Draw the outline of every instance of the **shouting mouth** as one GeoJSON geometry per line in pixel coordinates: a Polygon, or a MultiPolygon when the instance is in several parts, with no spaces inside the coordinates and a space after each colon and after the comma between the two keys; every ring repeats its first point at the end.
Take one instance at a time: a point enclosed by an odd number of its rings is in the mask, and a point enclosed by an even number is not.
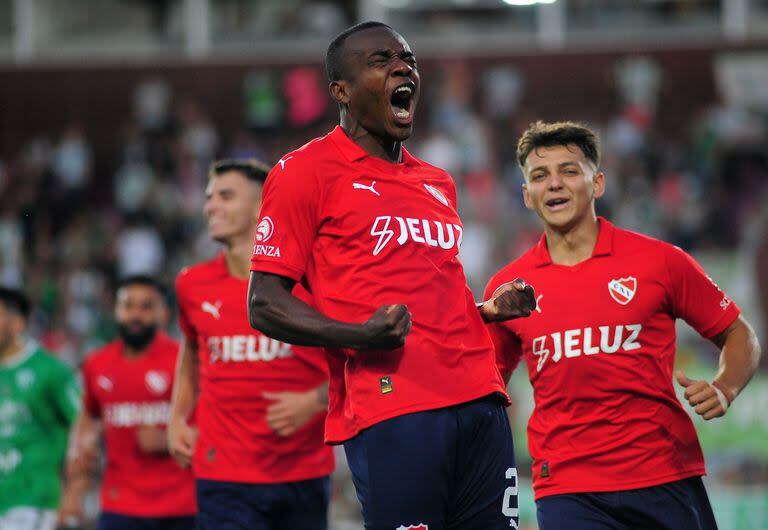
{"type": "Polygon", "coordinates": [[[392,110],[397,123],[406,126],[411,124],[413,120],[414,100],[415,92],[415,84],[411,83],[407,83],[399,86],[393,91],[390,101],[392,110]]]}

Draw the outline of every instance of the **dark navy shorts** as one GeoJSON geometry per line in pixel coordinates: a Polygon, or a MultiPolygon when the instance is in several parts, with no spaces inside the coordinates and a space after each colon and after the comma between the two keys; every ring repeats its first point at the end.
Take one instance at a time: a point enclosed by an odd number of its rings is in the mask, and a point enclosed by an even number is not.
{"type": "Polygon", "coordinates": [[[129,516],[107,512],[102,512],[98,518],[96,530],[195,530],[195,518],[191,516],[181,517],[141,517],[129,516]]]}
{"type": "Polygon", "coordinates": [[[699,476],[646,488],[614,492],[566,494],[547,496],[537,501],[537,516],[540,530],[711,530],[716,530],[717,526],[705,488],[699,476]]]}
{"type": "Polygon", "coordinates": [[[489,397],[451,407],[409,414],[383,421],[364,430],[344,445],[367,530],[425,529],[432,530],[516,530],[518,523],[517,482],[512,436],[504,407],[498,395],[489,397]]]}
{"type": "Polygon", "coordinates": [[[330,477],[326,477],[295,482],[272,484],[250,484],[197,479],[196,484],[198,511],[198,530],[328,530],[328,505],[330,498],[330,477]]]}

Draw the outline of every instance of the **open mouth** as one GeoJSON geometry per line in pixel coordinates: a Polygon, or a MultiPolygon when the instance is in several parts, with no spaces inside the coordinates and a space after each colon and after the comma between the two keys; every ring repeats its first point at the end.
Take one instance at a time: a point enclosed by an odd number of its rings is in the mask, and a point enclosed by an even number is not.
{"type": "Polygon", "coordinates": [[[407,83],[399,86],[393,91],[390,102],[395,117],[398,122],[407,125],[412,122],[413,114],[413,106],[415,91],[415,85],[411,83],[407,83]]]}
{"type": "Polygon", "coordinates": [[[553,198],[546,201],[545,204],[550,210],[556,210],[554,211],[560,210],[566,207],[566,205],[571,201],[567,198],[553,198]]]}

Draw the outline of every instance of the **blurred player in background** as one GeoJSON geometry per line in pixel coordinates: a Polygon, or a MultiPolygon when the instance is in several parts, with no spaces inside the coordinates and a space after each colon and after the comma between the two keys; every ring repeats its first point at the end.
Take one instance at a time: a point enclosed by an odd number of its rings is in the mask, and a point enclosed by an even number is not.
{"type": "Polygon", "coordinates": [[[663,529],[713,529],[717,527],[701,477],[706,472],[694,424],[676,397],[672,379],[675,353],[675,320],[680,317],[721,349],[719,369],[712,380],[691,380],[678,370],[675,376],[693,410],[707,420],[723,416],[757,369],[760,353],[755,334],[736,306],[689,255],[673,245],[618,228],[595,214],[595,200],[603,195],[605,183],[599,168],[599,140],[590,129],[571,122],[546,124],[539,121],[526,131],[518,143],[517,157],[524,174],[523,201],[544,221],[545,231],[538,245],[499,272],[488,284],[486,295],[520,274],[535,286],[539,302],[531,318],[489,325],[496,345],[501,372],[507,380],[522,356],[526,359],[536,402],[528,430],[540,530],[663,529]]]}
{"type": "MultiPolygon", "coordinates": [[[[194,480],[190,472],[179,467],[168,452],[165,431],[169,413],[174,371],[180,345],[159,329],[168,322],[164,288],[150,276],[131,276],[120,281],[116,293],[115,316],[119,332],[119,338],[87,356],[82,370],[84,385],[84,406],[72,433],[68,458],[68,476],[74,482],[91,471],[97,461],[102,432],[106,449],[106,463],[101,491],[101,511],[96,530],[192,530],[194,526],[194,480]]],[[[74,494],[67,497],[68,505],[62,507],[63,519],[69,521],[81,515],[82,498],[74,494]]]]}
{"type": "Polygon", "coordinates": [[[56,511],[59,507],[64,459],[70,427],[80,407],[80,392],[72,370],[60,361],[52,357],[24,334],[30,311],[29,301],[21,291],[0,286],[0,530],[49,530],[55,527],[57,520],[56,511]]]}
{"type": "Polygon", "coordinates": [[[334,466],[332,449],[323,444],[323,425],[327,403],[327,364],[321,351],[310,348],[297,348],[254,331],[249,325],[246,304],[250,260],[261,202],[261,193],[269,168],[253,162],[224,160],[211,165],[204,209],[210,236],[225,246],[223,252],[213,259],[182,270],[177,279],[177,299],[184,338],[174,397],[169,437],[172,453],[184,467],[192,463],[197,482],[200,529],[207,530],[326,530],[330,493],[330,475],[334,466]],[[197,427],[190,426],[187,419],[195,409],[197,427]]]}
{"type": "Polygon", "coordinates": [[[373,22],[351,27],[331,42],[326,57],[331,93],[340,110],[340,127],[282,158],[267,179],[262,216],[255,238],[249,304],[252,324],[269,335],[289,342],[327,347],[332,375],[326,441],[344,444],[367,529],[392,530],[398,528],[484,530],[517,528],[517,488],[511,432],[504,410],[508,399],[495,363],[493,346],[482,322],[528,315],[535,305],[532,290],[520,282],[477,307],[458,257],[463,230],[457,209],[455,184],[446,172],[414,158],[401,145],[410,137],[420,84],[416,60],[404,38],[387,25],[373,22]],[[290,293],[297,281],[309,285],[317,311],[290,293]]]}

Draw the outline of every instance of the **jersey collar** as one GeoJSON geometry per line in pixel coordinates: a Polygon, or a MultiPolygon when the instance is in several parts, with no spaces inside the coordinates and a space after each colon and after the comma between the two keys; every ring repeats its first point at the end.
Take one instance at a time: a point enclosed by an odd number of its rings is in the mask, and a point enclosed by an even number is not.
{"type": "MultiPolygon", "coordinates": [[[[337,125],[329,135],[329,137],[339,149],[345,157],[351,162],[355,162],[367,158],[371,158],[375,159],[354,141],[350,139],[340,125],[337,125]]],[[[414,157],[403,147],[402,150],[403,165],[419,166],[423,165],[418,159],[414,157]]],[[[398,165],[400,164],[393,164],[382,159],[377,159],[386,164],[398,165]]]]}
{"type": "Polygon", "coordinates": [[[33,339],[27,339],[24,344],[24,347],[18,352],[0,362],[0,368],[12,369],[23,363],[32,356],[39,346],[33,339]]]}
{"type": "MultiPolygon", "coordinates": [[[[598,238],[593,252],[592,257],[612,255],[615,226],[605,218],[598,216],[599,230],[598,238]]],[[[542,235],[535,249],[536,266],[540,267],[552,264],[552,260],[547,247],[546,233],[542,235]]]]}

